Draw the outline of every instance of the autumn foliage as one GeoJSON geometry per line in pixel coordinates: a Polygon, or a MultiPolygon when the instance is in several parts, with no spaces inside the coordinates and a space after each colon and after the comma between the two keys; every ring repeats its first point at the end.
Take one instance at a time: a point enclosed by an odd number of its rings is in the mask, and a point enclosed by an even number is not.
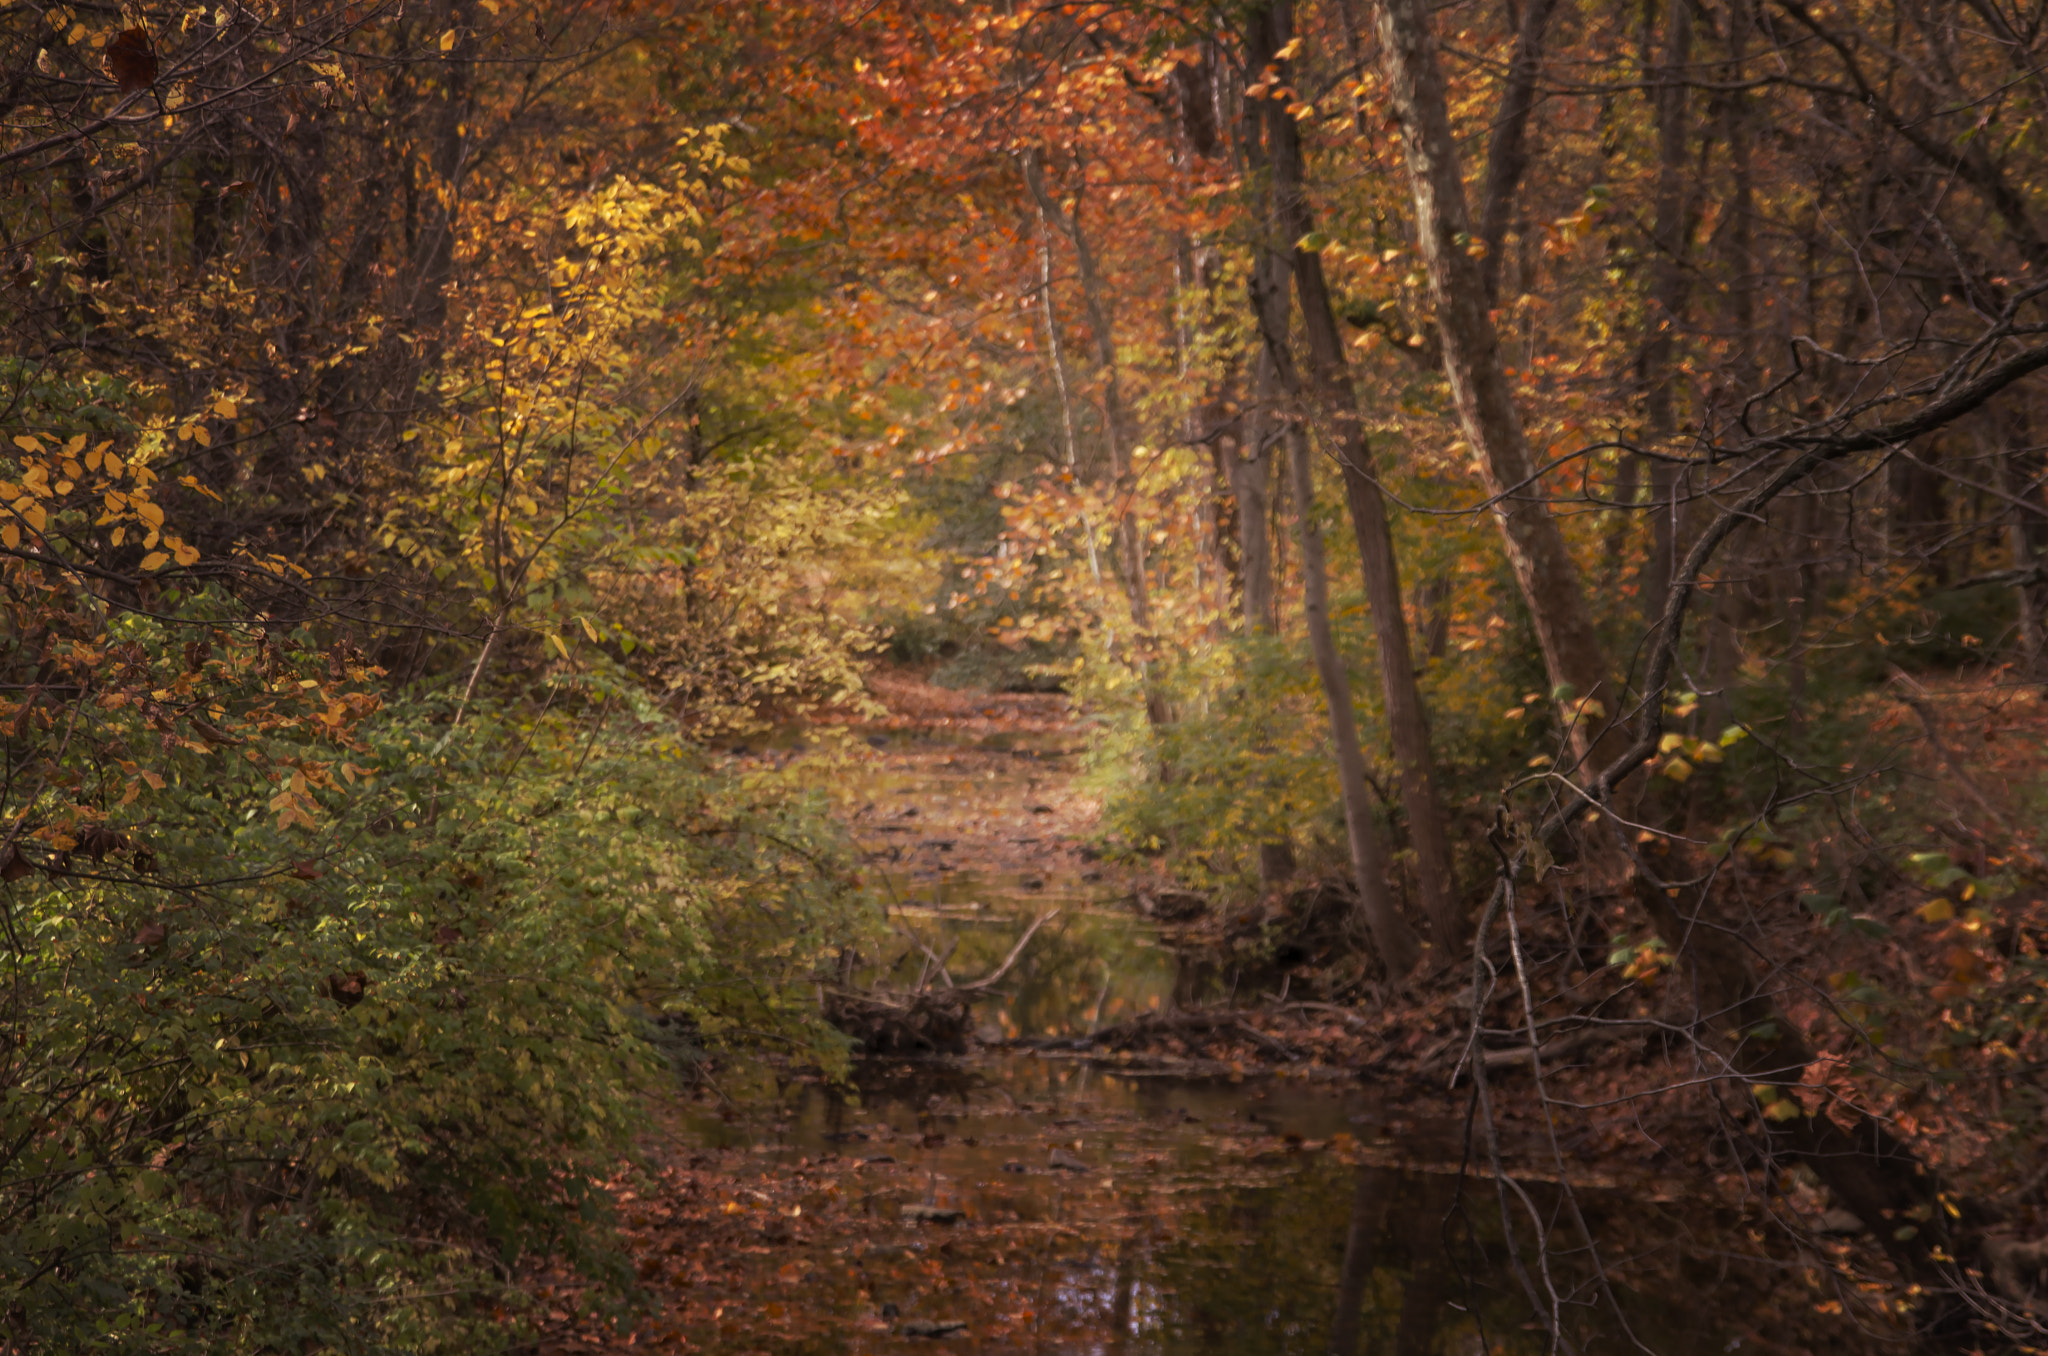
{"type": "Polygon", "coordinates": [[[0,1015],[0,1341],[25,1350],[466,1350],[517,1321],[520,1260],[542,1254],[621,1283],[598,1206],[660,1056],[771,1041],[835,1068],[846,1052],[812,995],[869,914],[832,823],[787,780],[736,775],[712,754],[771,728],[876,716],[865,671],[884,649],[965,683],[1067,693],[1087,710],[1104,850],[1236,903],[1268,904],[1317,875],[1351,901],[1324,997],[1395,1004],[1457,974],[1470,1039],[1542,1041],[1605,1015],[1671,1032],[1652,1095],[1745,1144],[1768,1188],[1868,1215],[1872,1244],[1837,1260],[1888,1323],[2036,1341],[2041,766],[1985,754],[2001,729],[2035,731],[2044,655],[2043,225],[2038,25],[1995,0],[1429,6],[1410,0],[1205,5],[465,0],[83,8],[34,0],[0,18],[0,746],[0,1015]]]}

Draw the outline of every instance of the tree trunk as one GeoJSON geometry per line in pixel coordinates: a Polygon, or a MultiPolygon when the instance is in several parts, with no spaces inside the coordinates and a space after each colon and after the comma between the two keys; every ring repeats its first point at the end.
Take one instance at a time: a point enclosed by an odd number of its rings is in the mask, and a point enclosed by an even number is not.
{"type": "MultiPolygon", "coordinates": [[[[1040,311],[1047,338],[1048,358],[1061,413],[1064,463],[1070,473],[1079,474],[1077,429],[1061,334],[1053,299],[1053,275],[1048,222],[1041,210],[1040,219],[1040,311]]],[[[1087,558],[1093,582],[1099,586],[1102,578],[1094,524],[1083,513],[1083,527],[1087,558]]]]}
{"type": "Polygon", "coordinates": [[[1289,431],[1287,441],[1301,556],[1305,620],[1318,673],[1325,695],[1361,916],[1390,979],[1399,980],[1411,971],[1419,957],[1419,946],[1411,930],[1395,910],[1388,886],[1388,861],[1371,816],[1364,756],[1344,665],[1335,643],[1329,612],[1327,570],[1322,540],[1314,515],[1313,464],[1306,434],[1297,428],[1289,431]]]}
{"type": "Polygon", "coordinates": [[[1545,499],[1501,361],[1480,260],[1471,253],[1467,207],[1425,0],[1380,0],[1381,57],[1395,109],[1402,125],[1421,248],[1426,261],[1443,341],[1444,367],[1464,432],[1481,456],[1507,556],[1530,611],[1552,683],[1586,706],[1567,701],[1575,753],[1618,754],[1622,742],[1608,733],[1620,708],[1575,563],[1545,499]]]}
{"type": "MultiPolygon", "coordinates": [[[[1277,635],[1275,568],[1270,517],[1273,510],[1273,405],[1276,393],[1271,357],[1262,347],[1257,359],[1253,406],[1242,422],[1245,447],[1226,450],[1237,507],[1243,580],[1242,613],[1247,635],[1277,635]]],[[[1259,845],[1259,871],[1262,887],[1271,888],[1291,879],[1299,868],[1291,843],[1280,839],[1259,845]]],[[[1261,288],[1255,282],[1253,292],[1255,307],[1261,288]]]]}
{"type": "Polygon", "coordinates": [[[1247,633],[1272,635],[1276,630],[1274,561],[1269,518],[1272,506],[1272,462],[1271,411],[1275,395],[1271,358],[1262,349],[1258,356],[1252,394],[1253,405],[1242,421],[1243,445],[1229,447],[1227,459],[1233,492],[1236,499],[1242,579],[1241,611],[1247,633]]]}
{"type": "Polygon", "coordinates": [[[2024,407],[2016,404],[2005,412],[1997,427],[2003,444],[1997,451],[2000,488],[2007,497],[2007,531],[2011,568],[2023,572],[2016,593],[2022,659],[2020,675],[2023,681],[2038,683],[2048,678],[2044,641],[2044,603],[2048,603],[2048,586],[2039,576],[2044,553],[2048,551],[2048,514],[2042,510],[2041,457],[2031,443],[2031,425],[2024,407]]]}
{"type": "MultiPolygon", "coordinates": [[[[1277,501],[1284,497],[1284,482],[1274,486],[1274,449],[1280,440],[1277,411],[1280,392],[1271,343],[1262,338],[1251,389],[1251,409],[1244,413],[1245,454],[1230,457],[1238,490],[1237,510],[1241,546],[1245,552],[1245,634],[1277,636],[1280,631],[1280,597],[1272,520],[1277,501]],[[1253,551],[1257,551],[1257,567],[1253,568],[1253,551]]],[[[1286,260],[1268,252],[1255,261],[1249,289],[1252,315],[1260,315],[1260,329],[1266,330],[1271,297],[1286,297],[1286,260]]],[[[1294,860],[1294,843],[1278,840],[1260,844],[1260,884],[1269,889],[1293,878],[1301,863],[1294,860]]]]}
{"type": "MultiPolygon", "coordinates": [[[[1074,247],[1086,316],[1095,343],[1097,360],[1103,375],[1105,430],[1112,479],[1120,504],[1131,502],[1129,455],[1133,442],[1128,412],[1123,403],[1113,330],[1104,300],[1104,288],[1077,209],[1070,215],[1048,192],[1035,151],[1020,157],[1026,184],[1043,221],[1056,224],[1074,247]]],[[[1155,729],[1170,724],[1171,714],[1149,653],[1153,642],[1143,530],[1133,513],[1120,509],[1111,525],[1118,573],[1126,593],[1134,631],[1131,645],[1143,686],[1148,719],[1155,729]]]]}
{"type": "MultiPolygon", "coordinates": [[[[1689,211],[1682,166],[1689,134],[1688,93],[1682,76],[1691,54],[1692,26],[1689,0],[1669,0],[1662,55],[1654,75],[1653,108],[1659,143],[1659,172],[1654,211],[1649,328],[1641,356],[1646,431],[1653,448],[1670,440],[1675,427],[1673,370],[1677,331],[1685,306],[1689,211]]],[[[1675,465],[1660,457],[1652,457],[1647,465],[1653,542],[1642,576],[1639,600],[1649,621],[1661,617],[1682,537],[1681,522],[1683,511],[1675,465]]]]}
{"type": "Polygon", "coordinates": [[[1535,87],[1540,68],[1543,40],[1556,0],[1527,0],[1522,10],[1516,44],[1489,146],[1481,201],[1480,238],[1488,247],[1481,266],[1488,306],[1498,305],[1499,275],[1515,193],[1528,164],[1527,131],[1535,105],[1535,87]]]}
{"type": "MultiPolygon", "coordinates": [[[[1318,252],[1292,248],[1291,268],[1304,322],[1315,389],[1326,443],[1342,470],[1378,649],[1385,707],[1416,864],[1419,892],[1438,954],[1448,956],[1462,943],[1465,922],[1452,871],[1446,820],[1436,785],[1426,712],[1416,680],[1406,616],[1384,500],[1374,475],[1373,459],[1318,252]]],[[[1276,221],[1282,241],[1300,241],[1314,230],[1297,123],[1282,103],[1265,100],[1276,221]]],[[[1276,0],[1267,11],[1270,51],[1283,51],[1292,37],[1292,0],[1276,0]]]]}

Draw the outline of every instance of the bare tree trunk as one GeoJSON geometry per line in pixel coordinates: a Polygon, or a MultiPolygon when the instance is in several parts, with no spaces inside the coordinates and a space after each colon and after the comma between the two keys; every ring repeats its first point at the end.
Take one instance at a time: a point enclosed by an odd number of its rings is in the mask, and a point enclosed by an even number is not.
{"type": "MultiPolygon", "coordinates": [[[[1377,640],[1384,700],[1416,866],[1418,889],[1439,956],[1449,957],[1462,942],[1465,922],[1452,871],[1447,823],[1436,785],[1426,712],[1417,683],[1398,569],[1383,498],[1374,475],[1373,459],[1318,252],[1291,249],[1291,269],[1304,321],[1315,388],[1326,444],[1342,469],[1366,593],[1377,640]]],[[[1314,230],[1297,123],[1282,103],[1264,99],[1276,221],[1280,240],[1299,242],[1314,230]]],[[[1292,37],[1292,0],[1276,0],[1267,10],[1266,52],[1284,51],[1292,37]]],[[[1284,298],[1277,317],[1262,319],[1271,336],[1284,333],[1284,298]]],[[[1284,383],[1292,376],[1282,351],[1268,343],[1284,383]]]]}
{"type": "MultiPolygon", "coordinates": [[[[1673,370],[1677,329],[1685,307],[1688,204],[1683,163],[1688,137],[1688,92],[1681,75],[1691,56],[1692,24],[1689,0],[1669,0],[1662,55],[1654,77],[1653,108],[1659,143],[1659,172],[1654,211],[1649,327],[1641,358],[1647,438],[1653,446],[1668,442],[1675,428],[1673,370]]],[[[1653,545],[1642,575],[1639,600],[1648,619],[1661,617],[1682,535],[1680,520],[1683,511],[1674,464],[1654,456],[1647,465],[1653,545]]]]}
{"type": "Polygon", "coordinates": [[[1364,571],[1367,598],[1375,625],[1388,726],[1396,760],[1421,899],[1439,964],[1450,959],[1465,939],[1467,921],[1459,895],[1449,847],[1448,824],[1436,782],[1428,717],[1419,691],[1400,592],[1396,560],[1386,520],[1383,497],[1368,468],[1361,468],[1359,452],[1340,453],[1349,510],[1364,571]]]}
{"type": "Polygon", "coordinates": [[[1527,0],[1522,10],[1516,44],[1489,146],[1481,201],[1480,238],[1488,247],[1481,264],[1488,306],[1498,305],[1499,275],[1514,197],[1528,163],[1527,130],[1535,105],[1535,87],[1540,68],[1544,37],[1556,0],[1527,0]]]}
{"type": "Polygon", "coordinates": [[[1390,979],[1399,979],[1411,972],[1421,952],[1415,936],[1394,908],[1388,884],[1389,862],[1372,820],[1364,758],[1345,667],[1336,646],[1329,611],[1327,568],[1321,536],[1314,515],[1313,468],[1307,436],[1298,427],[1288,432],[1288,450],[1301,555],[1305,621],[1327,706],[1361,916],[1390,979]]]}
{"type": "MultiPolygon", "coordinates": [[[[1073,404],[1062,341],[1053,299],[1053,276],[1048,224],[1041,213],[1040,222],[1040,311],[1047,337],[1049,361],[1061,412],[1064,462],[1069,471],[1078,474],[1078,446],[1073,404]]],[[[1099,586],[1102,578],[1094,525],[1083,513],[1083,526],[1087,557],[1093,581],[1099,586]]]]}
{"type": "MultiPolygon", "coordinates": [[[[1245,584],[1243,606],[1246,629],[1249,634],[1279,635],[1276,541],[1272,521],[1278,500],[1284,498],[1285,482],[1275,485],[1273,448],[1282,440],[1277,412],[1280,394],[1272,340],[1263,337],[1255,364],[1253,402],[1244,419],[1245,455],[1233,455],[1232,464],[1239,500],[1241,547],[1244,553],[1245,584]]],[[[1263,251],[1255,263],[1249,293],[1253,312],[1260,317],[1262,337],[1271,324],[1285,325],[1286,265],[1284,257],[1263,251]],[[1270,316],[1276,296],[1281,312],[1276,322],[1270,316]]],[[[1278,840],[1259,845],[1261,884],[1270,888],[1294,877],[1299,867],[1290,841],[1278,840]]]]}
{"type": "Polygon", "coordinates": [[[2016,404],[2005,411],[1998,428],[2003,446],[1998,449],[1997,461],[2001,491],[2008,497],[2007,534],[2012,569],[2023,572],[2016,592],[2022,658],[2021,675],[2024,681],[2039,682],[2048,677],[2044,669],[2044,595],[2048,595],[2048,585],[2039,577],[2044,550],[2048,550],[2048,514],[2042,510],[2041,457],[2031,444],[2031,425],[2024,407],[2016,404]]]}
{"type": "MultiPolygon", "coordinates": [[[[1120,504],[1130,503],[1129,453],[1134,441],[1122,396],[1113,330],[1105,304],[1103,284],[1077,210],[1070,215],[1048,192],[1036,152],[1027,152],[1020,157],[1026,184],[1043,222],[1056,224],[1074,247],[1085,312],[1093,336],[1104,383],[1104,415],[1112,481],[1120,504]]],[[[1153,642],[1143,531],[1134,514],[1120,507],[1111,528],[1117,564],[1129,605],[1134,632],[1131,646],[1143,685],[1148,719],[1155,728],[1164,727],[1172,718],[1149,652],[1153,642]]]]}
{"type": "Polygon", "coordinates": [[[1498,337],[1488,309],[1482,262],[1471,253],[1469,217],[1425,0],[1380,0],[1381,59],[1402,128],[1422,247],[1442,335],[1444,367],[1464,431],[1483,458],[1507,557],[1528,605],[1552,683],[1582,703],[1571,723],[1575,752],[1619,753],[1620,741],[1606,734],[1619,711],[1618,693],[1610,678],[1578,571],[1545,498],[1500,358],[1498,337]]]}
{"type": "Polygon", "coordinates": [[[1268,634],[1274,632],[1274,597],[1273,564],[1267,517],[1271,502],[1272,456],[1269,448],[1257,448],[1248,442],[1241,450],[1234,442],[1224,450],[1233,494],[1237,505],[1237,523],[1242,581],[1241,610],[1246,632],[1268,634]]]}
{"type": "MultiPolygon", "coordinates": [[[[1270,342],[1262,340],[1254,365],[1252,403],[1242,422],[1244,446],[1231,460],[1232,476],[1240,507],[1240,545],[1244,577],[1243,612],[1247,631],[1269,634],[1277,632],[1276,566],[1271,525],[1273,448],[1278,442],[1279,379],[1270,342]]],[[[1285,299],[1285,258],[1263,251],[1255,262],[1249,292],[1254,314],[1259,315],[1262,335],[1268,324],[1266,312],[1275,296],[1285,299]]],[[[1278,323],[1285,332],[1284,308],[1278,323]]]]}

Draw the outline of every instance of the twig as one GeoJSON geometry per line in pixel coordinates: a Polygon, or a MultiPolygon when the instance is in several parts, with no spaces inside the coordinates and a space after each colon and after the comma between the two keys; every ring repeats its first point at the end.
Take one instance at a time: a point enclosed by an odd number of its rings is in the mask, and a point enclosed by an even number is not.
{"type": "Polygon", "coordinates": [[[1026,930],[1000,965],[988,975],[978,980],[962,985],[953,985],[956,989],[972,991],[984,989],[998,982],[1016,963],[1035,934],[1047,923],[1055,919],[1063,912],[1063,908],[1055,907],[1037,918],[1026,930]]]}

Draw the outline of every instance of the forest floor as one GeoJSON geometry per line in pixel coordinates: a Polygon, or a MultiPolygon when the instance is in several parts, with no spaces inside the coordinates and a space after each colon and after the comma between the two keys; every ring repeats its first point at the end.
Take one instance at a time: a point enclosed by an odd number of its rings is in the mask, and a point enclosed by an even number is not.
{"type": "MultiPolygon", "coordinates": [[[[1552,874],[1553,889],[1519,917],[1518,938],[1542,1035],[1543,1094],[1531,1076],[1525,1012],[1505,930],[1492,948],[1499,987],[1482,1002],[1486,1039],[1471,1044],[1472,969],[1462,962],[1386,995],[1341,963],[1342,894],[1318,884],[1221,909],[1137,871],[1102,864],[1090,843],[1099,807],[1074,787],[1073,755],[1087,735],[1057,695],[949,692],[904,672],[882,672],[872,685],[888,712],[861,731],[875,751],[875,780],[849,799],[848,825],[894,895],[908,945],[892,973],[930,983],[944,936],[984,969],[1016,929],[981,939],[959,921],[1006,899],[1018,919],[1043,905],[1097,918],[1099,934],[1048,928],[1037,991],[1012,987],[967,1057],[870,1064],[853,1099],[827,1089],[813,1071],[776,1065],[721,1070],[665,1107],[645,1165],[615,1184],[623,1229],[652,1310],[630,1333],[578,1313],[576,1288],[540,1283],[545,1353],[636,1347],[746,1351],[894,1350],[903,1339],[966,1338],[974,1351],[1063,1350],[1128,1319],[1132,1267],[1168,1267],[1158,1239],[1200,1237],[1217,1190],[1271,1189],[1304,1216],[1320,1208],[1284,1194],[1306,1182],[1314,1200],[1350,1196],[1349,1174],[1486,1174],[1495,1155],[1525,1185],[1570,1181],[1609,1234],[1608,1282],[1649,1291],[1685,1283],[1676,1236],[1731,1260],[1741,1321],[1724,1336],[1762,1350],[1855,1350],[1836,1316],[1865,1302],[1844,1265],[1862,1228],[1798,1175],[1758,1174],[1740,1150],[1739,1116],[1699,1083],[1694,1053],[1660,1038],[1672,995],[1654,954],[1623,966],[1610,954],[1630,915],[1623,884],[1552,874]],[[1495,1133],[1471,1134],[1474,1060],[1484,1066],[1495,1133]],[[1111,972],[1155,968],[1110,1006],[1111,972]],[[1073,1276],[1092,1267],[1099,1283],[1078,1294],[1073,1276]]],[[[1737,853],[1726,871],[1729,894],[1751,908],[1788,977],[1789,1016],[1821,1034],[1853,986],[1921,993],[1945,983],[1990,982],[2048,938],[2048,911],[2023,888],[1983,927],[1936,907],[1940,891],[1896,876],[1858,904],[1867,929],[1844,929],[1783,901],[1801,885],[1777,858],[1737,853]]],[[[1943,694],[1929,771],[1981,814],[2009,823],[2025,809],[1991,801],[2042,784],[2048,702],[1986,687],[1943,694]]],[[[1904,1130],[1945,1145],[1945,1168],[1965,1180],[1993,1173],[2011,1125],[1930,1079],[1887,1109],[1904,1130]]],[[[1961,815],[1947,829],[1980,878],[2001,870],[1961,815]]],[[[1870,712],[1879,734],[1929,710],[1921,703],[1870,712]]],[[[2012,1200],[2016,1230],[2039,1232],[2039,1200],[2012,1200]]]]}

